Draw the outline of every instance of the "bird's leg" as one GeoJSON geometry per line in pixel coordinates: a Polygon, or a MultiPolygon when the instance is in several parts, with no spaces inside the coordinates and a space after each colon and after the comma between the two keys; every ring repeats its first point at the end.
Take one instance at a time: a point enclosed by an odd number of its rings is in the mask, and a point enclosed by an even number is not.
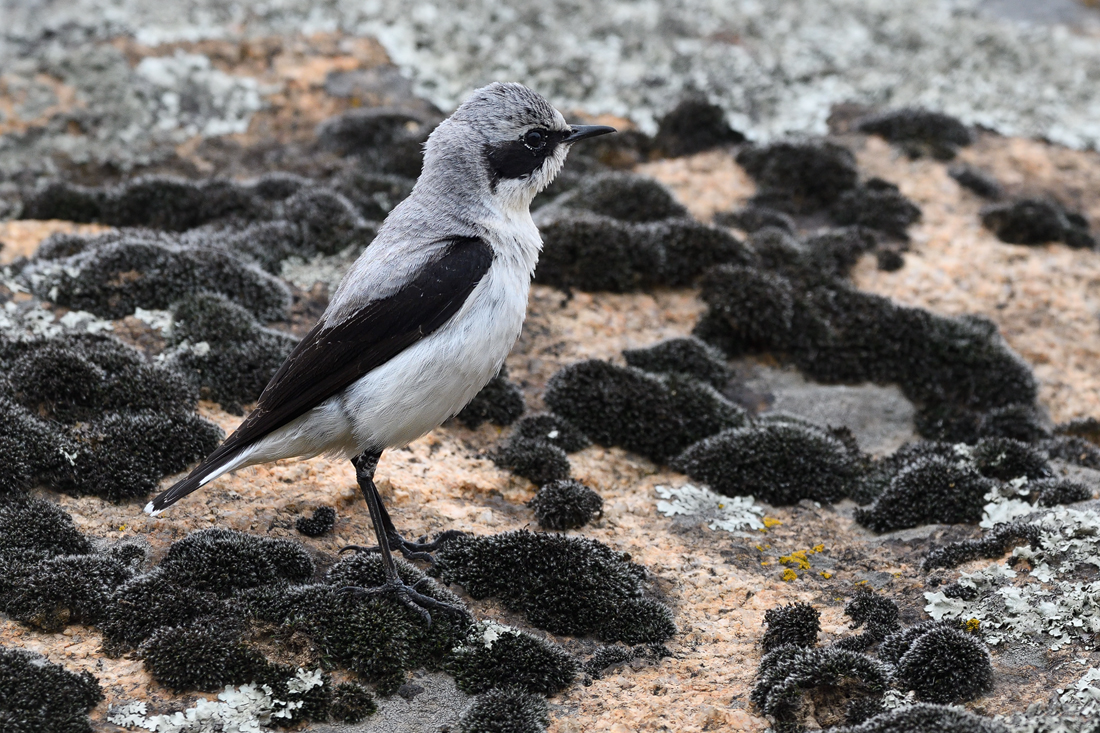
{"type": "Polygon", "coordinates": [[[465,615],[461,609],[419,593],[416,589],[430,579],[424,578],[412,586],[407,585],[399,576],[390,550],[389,535],[393,526],[385,510],[373,479],[381,452],[365,452],[351,460],[356,469],[357,481],[367,503],[378,544],[377,550],[381,555],[385,580],[381,586],[366,588],[352,586],[344,587],[340,591],[364,595],[375,595],[392,591],[401,603],[420,614],[427,624],[431,626],[430,608],[465,615]]]}
{"type": "MultiPolygon", "coordinates": [[[[369,480],[371,489],[378,498],[377,504],[381,517],[381,524],[391,549],[395,549],[401,552],[404,557],[411,560],[422,560],[434,564],[434,558],[430,553],[436,550],[450,540],[466,534],[458,530],[448,530],[442,533],[431,542],[427,542],[427,535],[422,536],[416,541],[407,540],[397,531],[383,503],[371,478],[369,480]]],[[[348,551],[363,552],[381,552],[381,545],[370,547],[355,545],[349,545],[340,549],[340,554],[348,551]]],[[[360,486],[365,496],[367,491],[361,479],[360,486]]],[[[353,463],[363,457],[363,455],[353,459],[353,463]]],[[[359,470],[357,466],[357,478],[359,470]]],[[[371,520],[374,521],[374,513],[371,520]]]]}

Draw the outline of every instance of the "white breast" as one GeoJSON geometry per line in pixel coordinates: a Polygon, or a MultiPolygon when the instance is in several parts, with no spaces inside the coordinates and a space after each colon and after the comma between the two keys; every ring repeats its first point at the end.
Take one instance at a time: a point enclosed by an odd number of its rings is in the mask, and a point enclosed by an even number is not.
{"type": "Polygon", "coordinates": [[[369,449],[377,450],[402,446],[414,441],[457,413],[496,375],[521,332],[527,306],[529,286],[542,241],[528,211],[497,219],[488,230],[499,233],[496,241],[490,242],[495,254],[491,267],[452,319],[439,329],[309,412],[257,442],[228,469],[284,458],[329,453],[350,457],[369,449]]]}

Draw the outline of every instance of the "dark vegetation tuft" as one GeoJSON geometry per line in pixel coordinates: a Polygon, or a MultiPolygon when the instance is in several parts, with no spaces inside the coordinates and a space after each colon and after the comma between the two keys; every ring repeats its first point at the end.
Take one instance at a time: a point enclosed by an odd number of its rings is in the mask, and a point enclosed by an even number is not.
{"type": "Polygon", "coordinates": [[[902,239],[908,239],[906,229],[920,219],[921,211],[915,204],[902,194],[896,185],[878,178],[871,178],[862,184],[841,194],[830,209],[830,215],[836,223],[844,226],[853,225],[880,231],[891,236],[902,239]]]}
{"type": "Polygon", "coordinates": [[[551,413],[542,413],[521,418],[515,425],[512,434],[513,439],[533,440],[547,442],[560,448],[567,453],[577,452],[589,446],[591,442],[587,436],[566,419],[551,413]]]}
{"type": "Polygon", "coordinates": [[[595,359],[566,366],[549,380],[544,398],[550,408],[576,426],[593,440],[604,445],[618,445],[658,461],[665,461],[696,441],[726,428],[743,425],[746,421],[745,412],[706,384],[681,374],[653,375],[631,367],[622,367],[595,359]]]}
{"type": "Polygon", "coordinates": [[[327,506],[322,506],[315,509],[311,517],[299,517],[294,524],[298,532],[309,537],[319,537],[331,531],[335,525],[336,515],[335,509],[327,506]]]}
{"type": "Polygon", "coordinates": [[[569,478],[571,467],[568,457],[564,450],[551,442],[535,439],[527,439],[515,436],[506,444],[492,453],[492,459],[497,465],[529,480],[539,486],[569,478]]]}
{"type": "Polygon", "coordinates": [[[948,173],[963,187],[984,198],[991,200],[999,200],[1004,194],[1003,187],[992,175],[985,171],[966,165],[955,165],[948,169],[948,173]]]}
{"type": "Polygon", "coordinates": [[[966,464],[939,457],[929,457],[909,464],[900,470],[870,508],[856,510],[856,520],[877,532],[886,532],[931,523],[953,523],[976,522],[981,519],[986,494],[993,488],[994,483],[966,464]]]}
{"type": "Polygon", "coordinates": [[[982,642],[972,636],[954,628],[942,627],[931,629],[915,638],[896,661],[895,682],[902,691],[914,690],[921,701],[937,703],[950,703],[972,699],[993,689],[993,669],[989,653],[982,642]]]}
{"type": "Polygon", "coordinates": [[[1083,215],[1069,211],[1055,201],[1043,199],[1022,199],[988,206],[981,211],[982,223],[1004,242],[1014,244],[1035,245],[1053,242],[1064,242],[1068,247],[1091,249],[1096,247],[1096,241],[1089,231],[1089,224],[1083,215]]]}
{"type": "Polygon", "coordinates": [[[950,160],[956,156],[958,148],[970,145],[974,139],[973,131],[961,121],[949,115],[919,108],[902,108],[864,117],[856,122],[857,129],[862,132],[878,135],[898,145],[912,158],[919,158],[927,155],[939,160],[950,160]]]}
{"type": "Polygon", "coordinates": [[[737,155],[737,161],[755,180],[763,198],[791,213],[801,213],[823,208],[833,204],[842,192],[855,188],[859,179],[854,155],[844,147],[824,141],[782,141],[763,146],[750,146],[743,148],[737,155]]]}
{"type": "Polygon", "coordinates": [[[93,730],[88,714],[104,697],[96,678],[89,672],[74,673],[30,651],[0,646],[0,722],[5,730],[14,733],[89,733],[93,730]]]}
{"type": "Polygon", "coordinates": [[[502,367],[501,372],[488,383],[457,415],[457,419],[468,427],[475,429],[486,421],[503,426],[510,425],[520,418],[526,409],[523,393],[519,386],[507,379],[507,369],[502,367]]]}
{"type": "Polygon", "coordinates": [[[603,501],[599,494],[578,481],[565,479],[556,481],[543,485],[534,498],[529,501],[528,506],[532,508],[539,525],[545,529],[558,530],[576,529],[585,525],[595,516],[602,513],[603,501]]]}
{"type": "Polygon", "coordinates": [[[242,404],[254,402],[297,343],[297,339],[289,334],[263,327],[248,310],[222,295],[211,293],[199,293],[185,298],[171,306],[173,320],[168,342],[173,348],[167,354],[167,364],[184,375],[198,387],[203,397],[222,404],[230,411],[240,413],[242,404]]]}
{"type": "Polygon", "coordinates": [[[729,430],[705,439],[689,447],[671,465],[695,479],[706,483],[717,492],[730,496],[752,495],[774,505],[794,504],[805,498],[823,502],[834,502],[848,495],[857,477],[858,459],[842,441],[822,429],[789,423],[776,423],[729,430]]]}
{"type": "Polygon", "coordinates": [[[816,645],[820,626],[820,612],[804,602],[768,609],[765,613],[764,624],[767,628],[761,642],[763,649],[767,652],[788,644],[808,648],[816,645]]]}
{"type": "Polygon", "coordinates": [[[733,373],[720,350],[696,338],[688,337],[670,339],[645,348],[623,350],[623,356],[628,365],[652,373],[682,373],[708,383],[717,389],[724,389],[733,377],[733,373]]]}
{"type": "Polygon", "coordinates": [[[461,718],[458,729],[460,733],[544,733],[550,721],[548,708],[545,698],[510,687],[493,689],[479,696],[461,718]]]}
{"type": "Polygon", "coordinates": [[[676,633],[669,608],[644,596],[642,590],[643,569],[621,554],[594,540],[557,534],[536,534],[521,530],[485,537],[465,536],[452,541],[439,551],[433,571],[446,582],[459,583],[473,598],[498,597],[508,609],[524,613],[529,622],[552,633],[578,635],[592,634],[606,641],[623,641],[627,643],[657,643],[676,633]]]}
{"type": "Polygon", "coordinates": [[[470,694],[478,694],[497,688],[512,686],[525,692],[551,696],[568,687],[578,674],[579,666],[575,659],[556,644],[517,630],[498,631],[491,626],[487,628],[477,626],[465,643],[454,650],[446,664],[446,669],[454,676],[458,688],[470,694]]]}
{"type": "Polygon", "coordinates": [[[717,147],[745,142],[745,136],[731,127],[727,121],[724,110],[700,95],[686,97],[667,113],[658,120],[658,129],[653,141],[655,147],[670,157],[690,155],[717,147]]]}

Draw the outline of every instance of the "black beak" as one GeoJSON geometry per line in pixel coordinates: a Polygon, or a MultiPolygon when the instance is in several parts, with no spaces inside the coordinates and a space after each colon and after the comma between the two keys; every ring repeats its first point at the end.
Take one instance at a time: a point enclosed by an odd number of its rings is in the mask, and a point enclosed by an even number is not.
{"type": "Polygon", "coordinates": [[[573,125],[570,129],[570,134],[561,141],[565,143],[571,143],[588,138],[602,135],[617,132],[615,128],[607,126],[593,125],[573,125]]]}

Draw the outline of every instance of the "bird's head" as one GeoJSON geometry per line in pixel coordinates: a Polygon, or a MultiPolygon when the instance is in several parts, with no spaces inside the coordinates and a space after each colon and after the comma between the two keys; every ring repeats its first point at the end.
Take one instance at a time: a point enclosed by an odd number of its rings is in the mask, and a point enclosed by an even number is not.
{"type": "Polygon", "coordinates": [[[425,151],[424,173],[433,172],[444,178],[461,170],[463,176],[476,180],[450,181],[451,185],[473,186],[504,208],[527,207],[536,194],[551,183],[560,170],[573,143],[588,138],[616,131],[609,126],[569,125],[562,115],[540,95],[518,83],[494,83],[476,91],[445,121],[429,136],[425,151]]]}

